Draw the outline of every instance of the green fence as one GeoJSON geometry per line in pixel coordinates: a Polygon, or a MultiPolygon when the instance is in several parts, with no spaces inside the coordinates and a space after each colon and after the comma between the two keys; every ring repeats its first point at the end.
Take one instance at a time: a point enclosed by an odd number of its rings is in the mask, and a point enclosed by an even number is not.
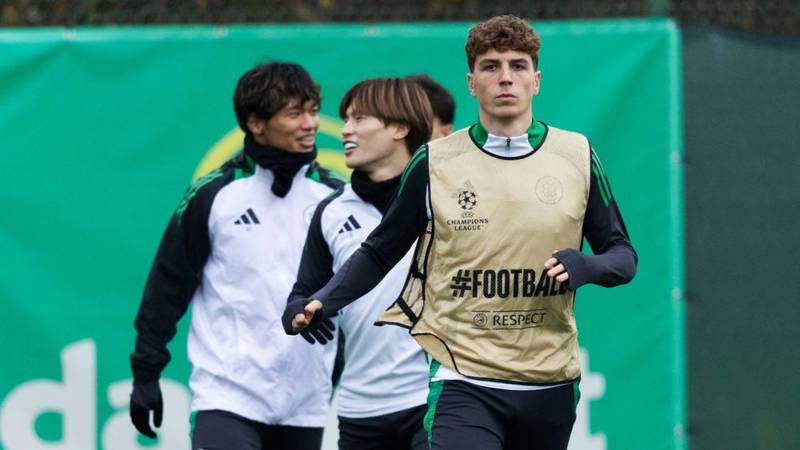
{"type": "MultiPolygon", "coordinates": [[[[164,226],[193,176],[237,151],[239,140],[230,98],[238,77],[255,63],[271,58],[302,62],[323,88],[322,159],[340,168],[338,102],[347,87],[365,78],[427,72],[452,91],[458,103],[457,126],[465,126],[477,119],[476,103],[468,94],[463,46],[469,24],[98,28],[76,29],[0,30],[0,123],[2,172],[0,240],[5,265],[0,280],[0,347],[5,361],[0,376],[0,444],[7,450],[70,449],[81,450],[146,448],[128,422],[127,402],[130,385],[128,359],[135,338],[132,323],[149,266],[164,226]]],[[[671,21],[654,19],[534,23],[544,42],[541,54],[542,92],[534,101],[534,115],[547,123],[588,134],[603,161],[640,257],[639,274],[632,284],[611,290],[594,287],[581,288],[576,306],[584,357],[583,393],[571,448],[584,450],[685,449],[683,309],[680,33],[671,21]]],[[[148,448],[188,449],[188,393],[184,322],[171,348],[175,358],[165,372],[166,417],[161,442],[148,448]]]]}
{"type": "Polygon", "coordinates": [[[798,304],[800,297],[800,278],[797,278],[800,216],[800,183],[796,180],[800,165],[800,154],[797,149],[800,138],[800,89],[797,82],[800,71],[800,38],[750,34],[721,28],[704,27],[684,29],[684,41],[687,163],[686,170],[687,282],[690,300],[687,309],[689,415],[692,447],[705,450],[747,449],[752,450],[800,449],[800,434],[798,430],[800,386],[791,374],[800,373],[800,336],[798,304]]]}

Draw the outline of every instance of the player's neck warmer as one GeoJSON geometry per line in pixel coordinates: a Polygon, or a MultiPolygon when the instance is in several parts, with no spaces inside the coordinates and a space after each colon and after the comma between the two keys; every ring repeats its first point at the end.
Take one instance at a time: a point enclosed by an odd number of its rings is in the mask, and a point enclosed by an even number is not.
{"type": "Polygon", "coordinates": [[[244,141],[244,153],[251,158],[260,166],[273,172],[274,178],[271,190],[275,195],[282,198],[286,196],[291,188],[293,178],[303,166],[312,162],[316,159],[317,153],[316,146],[312,151],[304,153],[296,153],[271,146],[257,143],[250,134],[247,134],[244,141]]]}
{"type": "Polygon", "coordinates": [[[376,207],[382,214],[385,213],[399,184],[401,176],[399,175],[394,178],[379,182],[372,181],[366,173],[356,170],[351,174],[351,180],[352,188],[359,197],[376,207]]]}
{"type": "Polygon", "coordinates": [[[421,235],[403,295],[379,320],[409,327],[411,334],[429,355],[446,367],[472,378],[531,384],[555,384],[575,380],[580,376],[579,351],[573,306],[574,292],[547,276],[544,263],[556,249],[581,248],[582,226],[590,185],[590,148],[585,136],[549,127],[528,154],[512,157],[499,156],[486,151],[474,132],[477,126],[430,143],[428,150],[431,220],[425,234],[421,235]]]}

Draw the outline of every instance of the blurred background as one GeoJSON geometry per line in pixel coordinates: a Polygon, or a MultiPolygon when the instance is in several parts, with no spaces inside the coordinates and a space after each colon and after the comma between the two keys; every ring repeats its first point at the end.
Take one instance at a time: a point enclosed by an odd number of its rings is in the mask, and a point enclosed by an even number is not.
{"type": "MultiPolygon", "coordinates": [[[[0,275],[0,350],[0,448],[10,450],[185,449],[189,433],[185,318],[171,347],[173,358],[162,383],[168,407],[161,439],[156,445],[136,436],[126,417],[130,379],[127,358],[133,346],[133,320],[151,260],[166,222],[191,180],[236,153],[241,143],[230,100],[237,78],[255,63],[271,59],[293,60],[306,66],[323,88],[323,121],[319,141],[322,162],[345,173],[340,155],[338,101],[349,86],[367,77],[429,73],[450,90],[457,99],[456,129],[473,123],[478,110],[466,91],[463,46],[470,25],[493,15],[511,13],[528,18],[542,37],[543,93],[533,101],[537,119],[588,134],[603,160],[640,257],[640,273],[631,285],[615,290],[582,288],[576,308],[584,353],[583,396],[571,450],[726,449],[800,449],[800,389],[795,379],[800,372],[800,278],[797,274],[800,245],[800,1],[712,0],[566,1],[326,0],[264,1],[0,0],[0,165],[2,172],[0,235],[3,269],[0,275]]],[[[326,436],[326,449],[335,444],[334,426],[326,436]]]]}
{"type": "Polygon", "coordinates": [[[673,17],[681,26],[704,25],[721,25],[741,30],[781,35],[800,35],[800,4],[796,1],[764,0],[565,0],[521,1],[503,0],[490,2],[474,0],[298,0],[289,2],[274,0],[206,0],[184,1],[178,0],[156,1],[134,0],[3,0],[1,26],[81,26],[86,25],[227,23],[288,23],[442,21],[471,21],[511,12],[533,20],[576,18],[598,18],[664,16],[673,17]]]}

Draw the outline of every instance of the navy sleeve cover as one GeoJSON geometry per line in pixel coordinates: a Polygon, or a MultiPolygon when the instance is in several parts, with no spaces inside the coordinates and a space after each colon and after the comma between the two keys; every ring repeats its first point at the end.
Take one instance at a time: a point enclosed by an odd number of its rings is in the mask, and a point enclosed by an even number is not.
{"type": "Polygon", "coordinates": [[[428,219],[426,201],[429,180],[428,169],[427,146],[423,146],[413,155],[402,176],[398,191],[381,222],[369,236],[362,245],[343,265],[328,284],[309,297],[322,301],[326,315],[331,315],[350,303],[366,294],[379,283],[385,276],[404,256],[425,229],[428,219]]]}
{"type": "Polygon", "coordinates": [[[600,161],[593,149],[591,148],[590,189],[587,207],[583,225],[583,233],[594,254],[588,255],[574,249],[559,250],[554,255],[565,267],[569,275],[567,287],[574,290],[581,286],[591,283],[606,287],[611,287],[627,283],[635,276],[638,257],[632,245],[620,211],[611,191],[610,184],[600,161]]]}

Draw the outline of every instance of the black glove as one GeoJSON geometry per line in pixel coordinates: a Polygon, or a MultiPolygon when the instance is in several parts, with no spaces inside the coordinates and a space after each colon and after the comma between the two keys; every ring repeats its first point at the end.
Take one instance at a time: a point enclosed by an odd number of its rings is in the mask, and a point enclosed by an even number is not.
{"type": "Polygon", "coordinates": [[[308,298],[304,300],[296,300],[288,302],[283,313],[281,318],[284,330],[289,335],[294,335],[299,334],[292,328],[292,321],[297,314],[304,314],[306,305],[311,302],[308,298]]]}
{"type": "Polygon", "coordinates": [[[154,439],[158,436],[151,428],[149,424],[149,419],[150,411],[153,411],[154,418],[153,421],[156,428],[161,427],[163,416],[163,402],[158,380],[156,380],[147,382],[134,381],[133,386],[133,390],[131,394],[129,411],[132,423],[138,431],[148,437],[154,439]]]}
{"type": "MultiPolygon", "coordinates": [[[[324,307],[316,312],[309,325],[299,333],[305,340],[311,344],[317,342],[324,344],[333,340],[335,328],[334,322],[327,316],[324,307]]],[[[305,308],[311,301],[311,299],[290,301],[287,305],[282,316],[282,322],[285,332],[290,335],[299,334],[292,328],[292,322],[296,314],[305,314],[305,308]]]]}
{"type": "Polygon", "coordinates": [[[311,344],[318,342],[323,345],[333,340],[335,328],[335,324],[330,317],[323,317],[322,310],[316,312],[314,317],[308,327],[307,327],[299,333],[305,340],[311,344]]]}

